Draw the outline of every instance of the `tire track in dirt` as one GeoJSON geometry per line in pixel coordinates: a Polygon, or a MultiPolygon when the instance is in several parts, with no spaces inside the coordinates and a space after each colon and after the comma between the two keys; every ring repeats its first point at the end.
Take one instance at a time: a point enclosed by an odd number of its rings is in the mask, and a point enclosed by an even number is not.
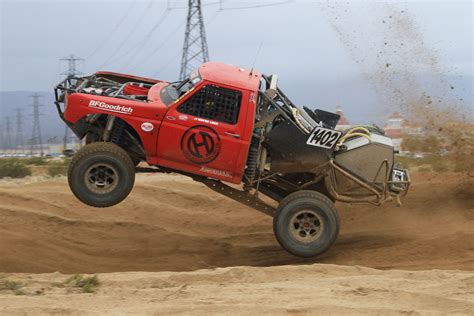
{"type": "Polygon", "coordinates": [[[381,207],[361,206],[338,204],[342,222],[340,238],[329,252],[318,258],[304,259],[293,257],[280,248],[272,233],[272,219],[219,195],[200,184],[181,176],[139,176],[136,186],[127,200],[113,208],[97,209],[83,205],[70,193],[65,179],[28,184],[20,188],[0,186],[0,272],[47,272],[82,273],[128,271],[188,271],[202,268],[234,266],[238,265],[267,266],[293,264],[325,263],[367,266],[377,268],[427,269],[432,268],[474,270],[474,237],[472,226],[474,222],[473,179],[459,174],[448,174],[441,176],[415,175],[415,182],[403,207],[398,208],[392,204],[381,207]]]}

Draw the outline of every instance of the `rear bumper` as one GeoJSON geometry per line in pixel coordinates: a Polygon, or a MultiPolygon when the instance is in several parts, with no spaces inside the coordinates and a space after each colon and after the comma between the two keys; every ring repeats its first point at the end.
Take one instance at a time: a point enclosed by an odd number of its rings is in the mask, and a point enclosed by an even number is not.
{"type": "Polygon", "coordinates": [[[408,170],[396,167],[389,169],[387,161],[384,161],[381,167],[385,169],[383,181],[375,183],[370,183],[359,177],[352,172],[342,167],[332,160],[330,160],[329,165],[325,179],[325,184],[328,191],[335,200],[348,203],[368,203],[376,205],[380,205],[395,198],[400,205],[401,203],[401,198],[405,197],[409,189],[411,181],[408,170]],[[359,189],[349,191],[342,190],[340,185],[341,179],[350,182],[359,189]],[[341,176],[337,182],[336,174],[341,176]]]}

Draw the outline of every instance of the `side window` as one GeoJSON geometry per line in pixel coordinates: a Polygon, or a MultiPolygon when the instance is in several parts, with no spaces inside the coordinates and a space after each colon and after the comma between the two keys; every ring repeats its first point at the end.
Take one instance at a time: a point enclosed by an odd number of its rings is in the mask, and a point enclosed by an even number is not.
{"type": "Polygon", "coordinates": [[[231,124],[236,124],[238,120],[242,96],[240,91],[233,90],[208,84],[204,86],[198,91],[194,93],[191,97],[177,108],[178,112],[216,121],[231,124]]]}

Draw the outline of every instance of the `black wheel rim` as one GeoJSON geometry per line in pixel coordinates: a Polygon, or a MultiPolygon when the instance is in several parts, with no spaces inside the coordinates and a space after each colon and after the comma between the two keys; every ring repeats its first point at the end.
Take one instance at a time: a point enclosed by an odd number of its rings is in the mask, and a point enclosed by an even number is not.
{"type": "Polygon", "coordinates": [[[107,163],[96,163],[89,167],[86,171],[84,180],[88,189],[95,193],[100,194],[105,194],[110,192],[114,190],[118,184],[119,178],[117,170],[111,165],[107,163]]]}
{"type": "Polygon", "coordinates": [[[324,224],[322,218],[318,213],[313,210],[301,210],[294,214],[291,218],[289,222],[289,230],[292,237],[297,240],[303,243],[310,243],[316,241],[322,234],[324,228],[324,224]]]}

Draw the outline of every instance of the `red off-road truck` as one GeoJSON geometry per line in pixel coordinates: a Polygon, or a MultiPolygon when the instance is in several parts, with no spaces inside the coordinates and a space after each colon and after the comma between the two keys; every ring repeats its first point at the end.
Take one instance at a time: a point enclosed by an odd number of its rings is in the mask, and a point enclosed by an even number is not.
{"type": "Polygon", "coordinates": [[[272,216],[274,220],[274,232],[280,245],[294,255],[309,257],[323,253],[334,243],[339,231],[339,219],[334,201],[379,204],[394,198],[400,203],[400,197],[406,194],[410,182],[407,170],[395,166],[393,143],[376,126],[357,126],[345,131],[335,130],[339,116],[333,113],[295,106],[278,87],[276,75],[267,76],[255,71],[221,63],[210,62],[202,65],[183,81],[169,82],[109,72],[100,72],[84,77],[69,77],[55,88],[56,104],[60,116],[79,138],[85,138],[86,145],[76,153],[69,166],[68,179],[71,190],[80,201],[95,207],[107,207],[117,204],[127,197],[133,187],[136,172],[173,172],[189,176],[226,196],[272,216]],[[148,167],[142,167],[141,161],[147,162],[148,167]]]}

